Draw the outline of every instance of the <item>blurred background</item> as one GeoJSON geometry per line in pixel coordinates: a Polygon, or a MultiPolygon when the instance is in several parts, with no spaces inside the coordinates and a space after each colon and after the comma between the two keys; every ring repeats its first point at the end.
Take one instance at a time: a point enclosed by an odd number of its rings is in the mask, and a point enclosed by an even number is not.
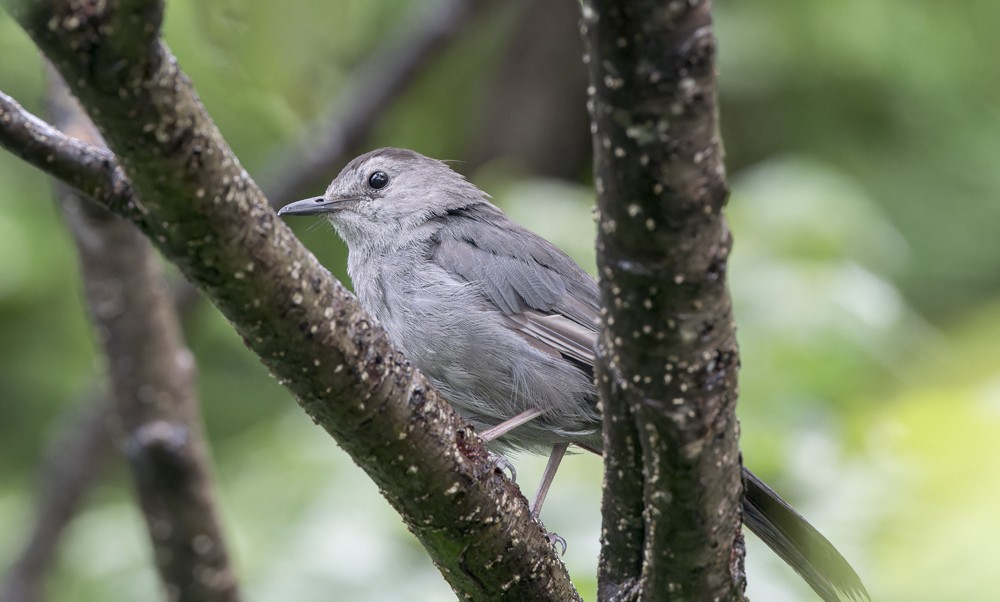
{"type": "MultiPolygon", "coordinates": [[[[995,600],[995,544],[1000,532],[1000,106],[996,34],[1000,5],[994,1],[848,0],[830,4],[794,0],[716,1],[722,128],[732,189],[729,214],[736,245],[729,272],[743,357],[740,409],[744,461],[785,496],[844,552],[880,601],[995,600]]],[[[202,405],[215,457],[223,517],[244,588],[249,600],[441,600],[453,597],[426,556],[370,482],[272,379],[214,310],[202,301],[186,314],[186,334],[199,362],[202,405]]],[[[477,1],[458,34],[427,59],[353,151],[387,145],[408,147],[455,163],[516,220],[552,239],[593,272],[589,133],[576,2],[477,1]]],[[[165,38],[248,171],[265,185],[310,149],[310,142],[359,79],[407,53],[398,45],[454,1],[347,0],[331,3],[172,0],[168,5],[165,38]]],[[[0,570],[5,571],[22,547],[34,514],[39,463],[52,439],[64,434],[100,385],[102,366],[85,314],[74,252],[45,176],[0,152],[0,570]]],[[[47,592],[53,601],[144,600],[159,595],[144,532],[120,460],[109,455],[99,483],[65,536],[47,592]]],[[[601,470],[595,457],[571,456],[555,482],[543,520],[570,543],[566,563],[585,598],[594,600],[601,470]]],[[[8,17],[0,13],[0,88],[37,113],[43,113],[44,72],[32,44],[8,17]]],[[[751,536],[748,573],[750,598],[777,602],[813,599],[805,584],[751,536]]],[[[327,224],[299,218],[291,222],[302,239],[345,282],[344,250],[327,224]]],[[[298,197],[319,194],[343,162],[295,186],[298,197]]],[[[521,485],[532,491],[544,460],[516,457],[521,485]]]]}

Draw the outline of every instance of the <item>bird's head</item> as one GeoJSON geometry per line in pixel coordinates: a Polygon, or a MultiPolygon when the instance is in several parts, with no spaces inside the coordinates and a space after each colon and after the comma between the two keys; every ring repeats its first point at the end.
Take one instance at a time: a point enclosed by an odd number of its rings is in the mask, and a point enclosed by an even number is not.
{"type": "Polygon", "coordinates": [[[323,196],[298,201],[280,208],[278,215],[322,215],[328,218],[350,249],[386,244],[399,239],[434,217],[471,205],[487,202],[485,194],[441,161],[432,159],[410,150],[393,148],[382,148],[362,155],[351,161],[331,183],[323,196]]]}

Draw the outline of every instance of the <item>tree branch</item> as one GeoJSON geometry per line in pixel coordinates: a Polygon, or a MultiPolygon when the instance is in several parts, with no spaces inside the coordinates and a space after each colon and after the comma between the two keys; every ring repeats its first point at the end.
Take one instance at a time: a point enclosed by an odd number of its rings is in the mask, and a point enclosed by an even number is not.
{"type": "MultiPolygon", "coordinates": [[[[240,597],[217,515],[208,448],[202,433],[195,390],[193,357],[182,341],[179,322],[169,290],[150,244],[133,225],[123,220],[63,184],[56,191],[77,246],[91,316],[107,357],[109,378],[114,395],[113,424],[132,473],[153,546],[155,561],[169,598],[184,601],[238,601],[240,597]]],[[[99,138],[57,77],[53,77],[50,99],[55,122],[78,138],[99,143],[99,138]]]]}
{"type": "MultiPolygon", "coordinates": [[[[284,162],[284,167],[265,174],[265,189],[271,199],[288,199],[304,194],[308,186],[330,169],[346,161],[348,153],[367,138],[380,117],[423,70],[489,2],[484,0],[454,0],[442,9],[436,9],[414,27],[402,43],[389,45],[364,63],[358,73],[320,123],[334,123],[332,128],[309,127],[289,160],[287,151],[274,155],[284,162]]],[[[79,508],[79,502],[93,484],[106,456],[108,437],[103,420],[110,404],[88,399],[85,416],[71,424],[52,444],[54,450],[50,455],[72,459],[71,469],[59,470],[66,462],[47,462],[41,470],[38,510],[26,543],[0,586],[0,600],[40,600],[42,579],[51,562],[63,531],[79,508]]],[[[106,187],[105,205],[138,208],[130,187],[120,170],[108,169],[104,175],[93,173],[95,177],[104,177],[120,185],[106,187]]],[[[69,139],[62,142],[77,154],[75,158],[64,150],[61,156],[69,170],[80,166],[82,157],[90,153],[97,166],[113,167],[110,152],[94,147],[74,147],[76,140],[69,139]]],[[[177,307],[182,321],[203,298],[188,281],[180,281],[176,289],[177,307]]],[[[37,165],[45,166],[52,156],[47,146],[22,140],[17,146],[27,152],[32,145],[44,154],[37,165]]],[[[48,125],[36,122],[32,138],[39,137],[48,125]]],[[[18,111],[10,111],[12,115],[23,115],[18,111]]]]}
{"type": "MultiPolygon", "coordinates": [[[[14,2],[11,12],[62,73],[120,159],[149,216],[138,224],[157,245],[215,303],[274,374],[292,391],[303,408],[368,472],[429,552],[453,588],[465,597],[547,600],[569,600],[577,597],[563,565],[517,490],[489,463],[485,448],[423,377],[393,351],[384,333],[278,219],[225,143],[166,48],[156,43],[148,60],[133,58],[145,48],[121,50],[104,43],[104,33],[113,37],[121,28],[114,18],[114,2],[97,5],[71,22],[63,16],[73,2],[52,0],[26,4],[14,2]],[[140,81],[88,80],[88,74],[127,67],[134,62],[151,66],[140,81]]],[[[0,128],[6,129],[7,117],[0,111],[0,128]]]]}
{"type": "Polygon", "coordinates": [[[345,162],[349,156],[370,134],[379,119],[421,73],[422,68],[490,4],[494,0],[446,0],[430,9],[421,5],[424,13],[422,20],[397,43],[387,44],[363,63],[353,76],[326,115],[304,130],[303,138],[295,148],[275,153],[267,164],[278,166],[261,177],[262,186],[274,203],[285,203],[292,199],[314,195],[317,185],[324,187],[333,177],[331,168],[345,162]]]}
{"type": "Polygon", "coordinates": [[[711,27],[710,2],[681,2],[584,0],[582,29],[588,46],[599,219],[598,262],[606,314],[600,343],[599,384],[602,394],[607,439],[601,589],[607,599],[742,600],[745,585],[739,503],[742,488],[735,411],[738,357],[725,272],[731,239],[721,211],[728,195],[716,122],[715,43],[711,27]]]}
{"type": "Polygon", "coordinates": [[[132,192],[131,184],[110,151],[69,136],[25,110],[11,97],[0,91],[0,145],[23,160],[70,186],[99,201],[113,211],[136,222],[142,222],[145,212],[138,204],[132,192]]]}
{"type": "MultiPolygon", "coordinates": [[[[265,189],[270,199],[287,199],[305,193],[308,186],[330,169],[347,160],[347,155],[367,138],[379,119],[425,68],[490,2],[486,0],[452,0],[444,7],[428,11],[426,17],[411,28],[402,42],[386,44],[385,49],[366,60],[324,117],[308,128],[296,148],[275,154],[276,162],[283,161],[285,167],[265,173],[265,189]]],[[[48,483],[66,471],[45,478],[50,471],[42,470],[45,485],[39,495],[40,508],[30,537],[0,591],[35,591],[54,553],[57,540],[79,505],[65,502],[79,498],[92,483],[91,477],[102,464],[90,455],[70,454],[82,462],[64,485],[48,483]]],[[[123,185],[105,187],[104,204],[111,206],[139,207],[123,174],[110,160],[111,154],[104,149],[79,144],[73,137],[57,143],[73,152],[62,152],[66,170],[79,168],[83,157],[90,156],[96,170],[87,170],[87,177],[105,178],[123,185]]],[[[41,121],[24,130],[33,140],[22,140],[14,146],[28,152],[33,148],[41,155],[34,157],[22,156],[43,169],[52,159],[47,145],[37,141],[62,134],[41,121]]],[[[81,420],[71,425],[72,431],[52,444],[60,449],[80,441],[96,442],[108,439],[104,425],[81,420]]],[[[179,281],[175,292],[178,311],[182,320],[203,298],[188,281],[179,281]]],[[[38,594],[27,597],[18,595],[11,599],[38,599],[38,594]]],[[[12,103],[11,99],[0,95],[1,102],[12,103]]],[[[10,115],[24,116],[19,110],[13,110],[10,115]]],[[[9,598],[0,592],[0,600],[9,598]]]]}

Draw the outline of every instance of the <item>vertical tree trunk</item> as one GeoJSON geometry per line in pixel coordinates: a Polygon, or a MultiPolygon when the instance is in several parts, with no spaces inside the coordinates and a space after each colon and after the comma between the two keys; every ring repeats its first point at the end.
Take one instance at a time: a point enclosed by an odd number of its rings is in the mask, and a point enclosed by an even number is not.
{"type": "Polygon", "coordinates": [[[603,547],[599,580],[602,599],[691,600],[743,600],[745,585],[740,511],[741,479],[735,406],[738,357],[725,270],[732,240],[721,212],[728,194],[716,117],[715,50],[709,2],[664,2],[656,0],[584,0],[582,29],[587,46],[599,216],[598,265],[605,308],[598,374],[605,419],[606,454],[603,547]]]}

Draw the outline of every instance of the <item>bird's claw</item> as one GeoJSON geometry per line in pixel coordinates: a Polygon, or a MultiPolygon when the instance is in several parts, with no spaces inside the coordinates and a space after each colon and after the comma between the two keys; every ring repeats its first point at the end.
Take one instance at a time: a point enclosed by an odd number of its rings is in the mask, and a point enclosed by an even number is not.
{"type": "Polygon", "coordinates": [[[547,532],[546,537],[551,545],[556,546],[561,548],[560,555],[565,555],[568,548],[566,540],[561,536],[554,532],[547,532]]]}
{"type": "Polygon", "coordinates": [[[517,479],[517,474],[514,465],[503,455],[490,452],[490,461],[494,469],[503,472],[509,472],[511,481],[516,483],[517,479]]]}

